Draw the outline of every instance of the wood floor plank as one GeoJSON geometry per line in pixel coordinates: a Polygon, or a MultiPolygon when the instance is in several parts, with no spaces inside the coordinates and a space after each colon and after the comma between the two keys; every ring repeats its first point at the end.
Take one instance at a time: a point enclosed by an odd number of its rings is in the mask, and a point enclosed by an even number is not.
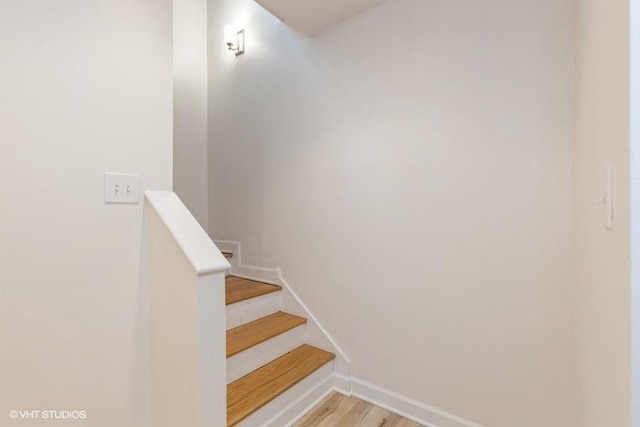
{"type": "Polygon", "coordinates": [[[384,409],[368,403],[354,397],[347,397],[338,393],[334,393],[325,399],[293,426],[296,427],[423,427],[416,423],[384,409]]]}
{"type": "Polygon", "coordinates": [[[325,351],[305,344],[227,386],[227,412],[228,426],[233,426],[290,388],[321,367],[335,358],[334,354],[325,351]]]}
{"type": "Polygon", "coordinates": [[[347,414],[354,409],[360,400],[353,397],[345,397],[341,403],[331,415],[327,417],[316,425],[315,427],[334,427],[340,425],[340,420],[347,414]]]}
{"type": "Polygon", "coordinates": [[[227,357],[232,356],[255,345],[259,344],[269,339],[306,323],[307,319],[287,313],[279,312],[227,331],[227,357]]]}
{"type": "Polygon", "coordinates": [[[341,417],[336,422],[335,426],[362,426],[361,422],[366,416],[373,407],[372,405],[367,402],[357,400],[354,406],[341,417]]]}
{"type": "Polygon", "coordinates": [[[343,394],[335,392],[318,404],[317,408],[309,413],[296,423],[296,427],[316,427],[326,419],[336,413],[337,408],[342,407],[343,401],[347,398],[343,394]]]}
{"type": "Polygon", "coordinates": [[[280,286],[263,283],[234,276],[229,276],[225,279],[226,299],[226,305],[235,303],[252,298],[279,291],[282,289],[280,286]]]}
{"type": "Polygon", "coordinates": [[[397,427],[398,423],[403,419],[398,415],[390,412],[386,410],[376,406],[372,406],[370,411],[367,414],[362,420],[358,426],[363,427],[397,427]]]}

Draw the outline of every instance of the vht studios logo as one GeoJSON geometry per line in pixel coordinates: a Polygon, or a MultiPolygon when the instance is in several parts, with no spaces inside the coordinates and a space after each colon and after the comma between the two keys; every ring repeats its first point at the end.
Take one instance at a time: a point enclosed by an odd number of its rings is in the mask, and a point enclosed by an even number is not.
{"type": "Polygon", "coordinates": [[[9,412],[9,418],[16,420],[32,420],[36,419],[41,420],[83,420],[87,418],[86,411],[68,411],[64,410],[62,411],[46,410],[42,411],[38,410],[20,410],[22,411],[13,410],[9,412]]]}

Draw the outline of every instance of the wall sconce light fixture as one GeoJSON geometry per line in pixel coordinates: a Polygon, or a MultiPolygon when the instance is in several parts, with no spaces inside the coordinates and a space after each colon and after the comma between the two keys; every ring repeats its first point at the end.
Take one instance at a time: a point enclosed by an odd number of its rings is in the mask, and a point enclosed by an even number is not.
{"type": "Polygon", "coordinates": [[[225,43],[229,50],[234,51],[236,56],[244,53],[245,49],[245,29],[238,30],[235,26],[231,25],[225,25],[224,30],[225,43]]]}

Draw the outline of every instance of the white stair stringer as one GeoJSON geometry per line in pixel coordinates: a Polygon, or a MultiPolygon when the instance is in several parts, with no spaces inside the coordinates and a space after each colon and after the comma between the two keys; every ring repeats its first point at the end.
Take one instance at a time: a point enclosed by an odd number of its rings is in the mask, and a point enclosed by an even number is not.
{"type": "Polygon", "coordinates": [[[305,342],[313,346],[324,349],[335,354],[335,371],[337,380],[336,387],[348,395],[351,391],[350,379],[351,377],[350,366],[350,362],[341,348],[301,300],[295,293],[282,275],[280,269],[278,269],[278,284],[283,288],[281,292],[282,296],[282,311],[307,318],[307,325],[305,342]]]}
{"type": "Polygon", "coordinates": [[[226,329],[229,330],[281,311],[282,303],[281,291],[279,291],[231,304],[226,306],[226,329]]]}
{"type": "Polygon", "coordinates": [[[297,295],[279,270],[241,264],[241,242],[215,240],[216,245],[222,251],[233,253],[231,275],[281,286],[283,290],[227,306],[227,330],[231,329],[280,311],[307,318],[307,323],[268,340],[227,359],[228,383],[232,382],[243,375],[263,366],[301,345],[300,333],[304,334],[301,342],[332,352],[335,356],[334,360],[326,364],[237,424],[238,427],[290,427],[330,393],[336,391],[348,396],[354,396],[400,415],[421,425],[447,427],[484,427],[478,424],[392,391],[351,376],[350,362],[341,348],[297,295]],[[260,361],[250,361],[253,357],[260,361]]]}
{"type": "Polygon", "coordinates": [[[297,420],[310,408],[330,391],[333,389],[333,378],[334,362],[331,361],[320,368],[255,412],[236,425],[236,427],[281,427],[290,425],[297,420]]]}
{"type": "Polygon", "coordinates": [[[305,336],[306,324],[303,324],[243,351],[237,354],[227,358],[227,385],[282,356],[305,343],[305,336]]]}
{"type": "MultiPolygon", "coordinates": [[[[343,350],[320,323],[314,315],[295,293],[292,288],[282,275],[281,269],[260,267],[242,264],[242,247],[240,242],[227,240],[213,240],[221,251],[231,252],[235,255],[229,260],[231,265],[231,274],[236,276],[282,286],[282,291],[276,292],[279,303],[278,308],[257,318],[279,311],[287,312],[306,318],[307,324],[305,342],[309,344],[333,353],[337,356],[334,361],[336,376],[336,387],[344,393],[349,394],[351,390],[351,363],[343,350]]],[[[238,326],[238,314],[229,312],[235,308],[228,305],[227,328],[238,326]]],[[[246,323],[243,319],[241,324],[246,323]]]]}

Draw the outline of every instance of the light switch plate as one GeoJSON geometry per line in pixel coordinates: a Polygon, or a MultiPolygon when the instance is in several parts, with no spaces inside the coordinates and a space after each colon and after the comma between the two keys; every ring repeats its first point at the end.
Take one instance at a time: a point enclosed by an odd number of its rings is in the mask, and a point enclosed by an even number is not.
{"type": "Polygon", "coordinates": [[[139,176],[134,174],[121,173],[105,172],[105,186],[104,191],[105,203],[112,204],[139,204],[139,176]]]}

